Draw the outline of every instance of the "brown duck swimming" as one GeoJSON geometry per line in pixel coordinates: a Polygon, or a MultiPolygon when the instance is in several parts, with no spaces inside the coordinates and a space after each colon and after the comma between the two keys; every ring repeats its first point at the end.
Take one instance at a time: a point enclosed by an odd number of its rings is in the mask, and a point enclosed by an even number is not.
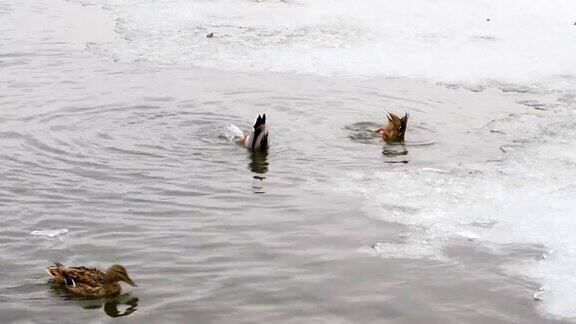
{"type": "Polygon", "coordinates": [[[90,268],[82,266],[74,267],[65,267],[59,263],[55,263],[55,265],[47,267],[45,270],[53,279],[55,283],[61,285],[71,292],[80,295],[92,297],[102,297],[120,293],[121,287],[117,282],[123,281],[135,287],[137,286],[129,277],[125,268],[120,265],[112,265],[104,272],[96,268],[90,268]]]}
{"type": "Polygon", "coordinates": [[[387,113],[388,123],[386,127],[376,130],[376,133],[380,134],[386,142],[403,142],[407,124],[408,116],[408,112],[402,118],[392,113],[387,113]]]}

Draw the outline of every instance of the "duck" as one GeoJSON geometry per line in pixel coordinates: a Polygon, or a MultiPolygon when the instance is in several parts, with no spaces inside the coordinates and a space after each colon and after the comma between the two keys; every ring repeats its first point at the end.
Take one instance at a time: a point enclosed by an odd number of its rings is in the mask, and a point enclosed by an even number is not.
{"type": "Polygon", "coordinates": [[[385,128],[380,128],[375,131],[378,135],[379,133],[385,142],[403,142],[407,125],[408,117],[408,112],[402,117],[392,113],[387,113],[388,123],[385,128]]]}
{"type": "Polygon", "coordinates": [[[121,285],[117,282],[122,281],[132,286],[138,287],[128,275],[127,271],[124,266],[117,264],[111,266],[104,272],[97,268],[91,268],[83,266],[70,267],[66,267],[60,263],[56,263],[44,269],[51,277],[55,283],[62,286],[71,293],[88,297],[94,297],[98,298],[118,294],[121,290],[121,285]]]}
{"type": "Polygon", "coordinates": [[[257,117],[252,130],[240,134],[240,143],[247,148],[251,150],[258,151],[264,151],[268,149],[269,143],[268,138],[269,132],[269,128],[267,123],[266,125],[266,114],[258,115],[257,117]]]}

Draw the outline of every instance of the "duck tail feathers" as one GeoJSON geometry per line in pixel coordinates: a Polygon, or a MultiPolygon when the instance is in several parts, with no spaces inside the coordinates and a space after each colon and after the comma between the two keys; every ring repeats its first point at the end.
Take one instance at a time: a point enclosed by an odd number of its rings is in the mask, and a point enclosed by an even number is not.
{"type": "Polygon", "coordinates": [[[52,272],[53,268],[50,267],[46,267],[45,269],[44,267],[44,271],[53,279],[55,279],[55,277],[52,272]]]}
{"type": "Polygon", "coordinates": [[[254,127],[254,130],[257,130],[260,126],[265,125],[266,121],[266,115],[264,114],[260,115],[260,113],[257,117],[257,118],[253,127],[254,127]]]}

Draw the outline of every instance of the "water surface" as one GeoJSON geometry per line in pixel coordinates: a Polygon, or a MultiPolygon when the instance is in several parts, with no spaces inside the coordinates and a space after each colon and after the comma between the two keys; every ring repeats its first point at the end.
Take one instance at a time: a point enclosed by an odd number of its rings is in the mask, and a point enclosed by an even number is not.
{"type": "MultiPolygon", "coordinates": [[[[538,302],[531,297],[542,286],[532,278],[508,270],[505,265],[539,260],[550,249],[531,242],[501,242],[496,252],[473,235],[460,235],[451,207],[492,208],[491,201],[470,206],[470,197],[465,190],[500,188],[501,182],[482,183],[514,169],[516,159],[504,158],[503,153],[554,134],[541,134],[541,119],[569,130],[571,124],[551,118],[569,104],[565,96],[552,92],[489,89],[481,92],[411,79],[326,77],[309,75],[215,70],[162,62],[117,59],[91,47],[122,40],[106,7],[66,2],[25,4],[0,1],[0,28],[3,46],[0,53],[0,274],[0,319],[4,322],[106,322],[119,315],[132,322],[209,322],[452,323],[542,323],[555,321],[537,312],[538,302]],[[105,267],[116,262],[126,266],[139,288],[125,287],[123,295],[98,301],[75,298],[51,286],[41,268],[55,261],[105,267]],[[266,112],[271,126],[271,149],[265,154],[252,153],[226,139],[225,127],[229,122],[248,129],[257,113],[266,112]],[[411,117],[405,145],[386,145],[370,132],[386,121],[385,111],[409,112],[411,117]],[[431,219],[452,230],[451,234],[430,231],[430,224],[420,222],[435,205],[452,219],[431,219]],[[29,234],[35,230],[69,229],[67,233],[51,238],[29,234]]],[[[491,229],[492,217],[475,217],[461,222],[491,229]]],[[[515,173],[503,182],[520,179],[515,173]]],[[[574,192],[566,183],[567,198],[574,192]]]]}

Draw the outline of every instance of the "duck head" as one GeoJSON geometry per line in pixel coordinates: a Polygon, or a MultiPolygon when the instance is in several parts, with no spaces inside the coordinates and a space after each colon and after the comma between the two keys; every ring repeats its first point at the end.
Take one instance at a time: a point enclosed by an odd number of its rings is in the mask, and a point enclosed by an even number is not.
{"type": "Polygon", "coordinates": [[[122,281],[127,283],[131,285],[131,286],[138,287],[128,275],[126,269],[121,265],[112,265],[107,269],[106,274],[105,280],[109,282],[115,282],[122,281]]]}

